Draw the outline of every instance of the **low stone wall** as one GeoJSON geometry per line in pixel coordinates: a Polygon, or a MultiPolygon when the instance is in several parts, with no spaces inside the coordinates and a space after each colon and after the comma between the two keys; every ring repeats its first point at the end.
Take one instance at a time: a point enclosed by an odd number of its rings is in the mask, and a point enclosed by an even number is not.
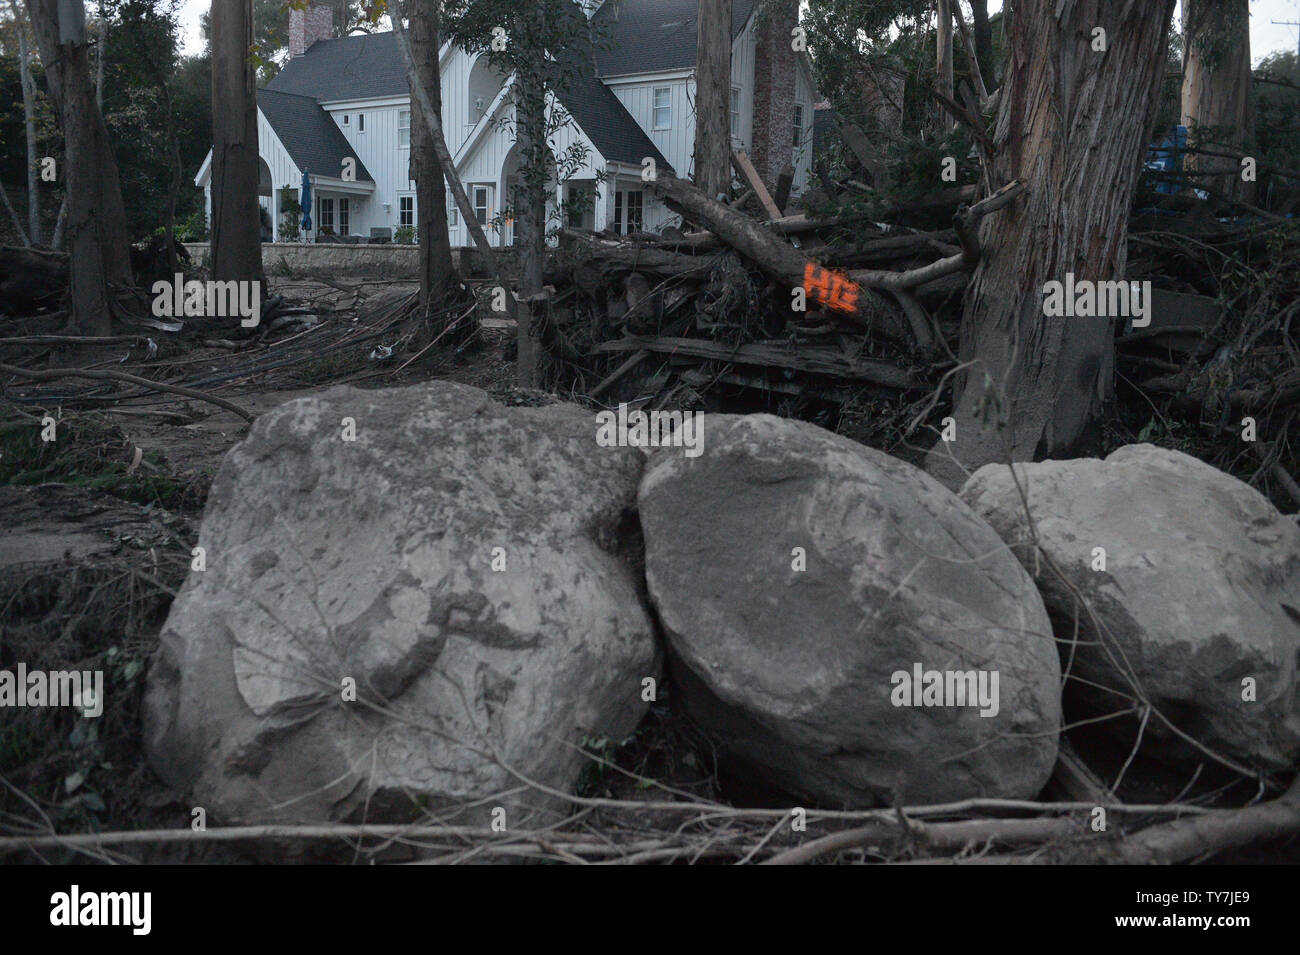
{"type": "MultiPolygon", "coordinates": [[[[348,275],[363,274],[369,277],[417,279],[419,266],[419,246],[395,244],[369,245],[299,243],[263,243],[263,266],[267,275],[348,275]]],[[[195,265],[208,265],[210,260],[210,243],[184,243],[195,265]]],[[[459,269],[465,253],[473,257],[472,250],[453,249],[453,261],[459,269]]]]}

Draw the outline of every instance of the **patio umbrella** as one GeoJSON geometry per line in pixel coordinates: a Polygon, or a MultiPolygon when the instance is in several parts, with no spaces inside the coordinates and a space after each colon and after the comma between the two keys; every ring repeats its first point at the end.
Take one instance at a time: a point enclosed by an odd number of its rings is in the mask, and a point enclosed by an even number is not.
{"type": "Polygon", "coordinates": [[[301,229],[308,232],[312,227],[312,222],[310,212],[312,205],[312,195],[308,171],[304,171],[302,176],[301,195],[301,202],[302,214],[301,229]]]}

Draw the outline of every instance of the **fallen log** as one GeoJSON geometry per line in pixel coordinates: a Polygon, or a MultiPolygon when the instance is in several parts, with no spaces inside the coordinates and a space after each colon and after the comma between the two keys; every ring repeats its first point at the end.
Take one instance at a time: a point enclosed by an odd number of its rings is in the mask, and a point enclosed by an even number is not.
{"type": "MultiPolygon", "coordinates": [[[[831,274],[807,259],[805,255],[749,217],[706,196],[690,183],[671,174],[661,174],[651,185],[651,190],[671,208],[706,228],[787,288],[805,290],[813,301],[828,306],[839,317],[898,341],[909,341],[907,327],[880,296],[831,274]]],[[[929,329],[912,327],[910,340],[924,348],[930,347],[929,329]]]]}
{"type": "Polygon", "coordinates": [[[1300,776],[1297,776],[1287,791],[1277,799],[1244,808],[1220,810],[1152,826],[1111,843],[1103,843],[1086,853],[1086,857],[1076,861],[1134,865],[1173,864],[1208,857],[1221,852],[1259,842],[1295,836],[1300,830],[1300,776]]]}
{"type": "Polygon", "coordinates": [[[615,245],[600,243],[589,243],[583,249],[582,255],[585,261],[608,273],[620,271],[650,272],[663,276],[669,276],[696,273],[707,274],[713,265],[711,256],[695,256],[662,248],[633,243],[622,243],[615,245]]]}

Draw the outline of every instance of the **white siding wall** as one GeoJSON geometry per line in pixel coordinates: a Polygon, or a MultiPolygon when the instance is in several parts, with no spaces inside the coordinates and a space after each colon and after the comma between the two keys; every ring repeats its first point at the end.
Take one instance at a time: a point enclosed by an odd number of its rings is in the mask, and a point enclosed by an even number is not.
{"type": "MultiPolygon", "coordinates": [[[[376,188],[373,197],[350,197],[350,230],[368,236],[371,228],[389,228],[395,232],[400,225],[400,196],[414,194],[414,185],[409,178],[409,146],[399,146],[400,112],[411,108],[408,98],[391,98],[366,103],[326,104],[326,108],[374,179],[376,188]],[[358,114],[365,115],[365,132],[360,132],[358,114]],[[349,116],[348,126],[343,125],[342,116],[349,116]]],[[[469,76],[474,60],[463,51],[453,48],[443,61],[441,72],[443,95],[441,117],[449,149],[454,154],[460,149],[472,129],[468,91],[469,76]]],[[[468,244],[467,229],[463,235],[468,244]]]]}
{"type": "MultiPolygon", "coordinates": [[[[369,196],[349,196],[349,232],[369,237],[371,227],[397,229],[399,212],[396,195],[408,186],[409,148],[398,146],[399,111],[408,108],[408,100],[388,100],[325,105],[325,109],[343,133],[375,182],[375,192],[369,196]],[[365,131],[361,132],[359,116],[364,116],[365,131]],[[348,125],[342,125],[345,114],[348,118],[348,125]],[[390,208],[384,209],[384,202],[391,203],[390,208]]],[[[312,170],[312,172],[337,178],[342,174],[340,170],[312,170]]]]}
{"type": "MultiPolygon", "coordinates": [[[[696,82],[692,74],[665,74],[657,78],[637,78],[631,81],[616,79],[610,82],[610,87],[624,106],[669,161],[680,176],[693,176],[696,82]],[[656,88],[671,88],[672,118],[671,128],[666,131],[655,131],[653,119],[654,92],[656,88]]],[[[740,98],[739,134],[734,143],[736,148],[748,150],[752,140],[755,42],[753,18],[733,43],[731,67],[731,86],[739,88],[740,98]]]]}
{"type": "Polygon", "coordinates": [[[695,85],[693,80],[686,76],[636,81],[631,83],[620,82],[610,87],[616,96],[680,176],[689,176],[693,169],[692,159],[694,146],[694,107],[695,85]],[[671,121],[668,130],[654,130],[654,89],[670,89],[671,121]]]}
{"type": "MultiPolygon", "coordinates": [[[[298,191],[301,186],[301,171],[296,167],[268,122],[259,109],[258,117],[259,154],[270,170],[272,185],[272,196],[259,198],[259,204],[266,209],[273,223],[273,236],[278,237],[280,227],[278,201],[278,191],[286,185],[298,191]]],[[[204,185],[205,201],[209,223],[211,219],[211,181],[210,172],[204,185]]]]}
{"type": "MultiPolygon", "coordinates": [[[[498,215],[506,202],[505,165],[514,143],[513,128],[513,107],[507,98],[483,129],[480,137],[470,148],[460,165],[460,178],[472,202],[474,185],[490,185],[493,189],[493,205],[489,216],[498,215]]],[[[587,137],[570,122],[550,138],[551,147],[557,158],[564,156],[575,142],[586,148],[586,162],[572,174],[572,179],[592,179],[604,164],[604,159],[587,137]]],[[[466,246],[474,244],[462,216],[457,216],[457,222],[450,230],[452,244],[466,246]]],[[[596,222],[604,221],[604,190],[597,189],[596,222]]],[[[494,230],[487,230],[489,240],[496,245],[500,240],[494,230]]],[[[548,203],[548,229],[555,224],[549,218],[555,207],[548,203]]]]}

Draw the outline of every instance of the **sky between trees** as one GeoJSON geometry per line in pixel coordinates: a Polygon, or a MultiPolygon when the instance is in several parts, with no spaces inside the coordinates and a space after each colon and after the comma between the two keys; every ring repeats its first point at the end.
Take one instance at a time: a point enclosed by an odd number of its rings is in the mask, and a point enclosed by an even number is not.
{"type": "MultiPolygon", "coordinates": [[[[1300,21],[1300,0],[1251,0],[1251,53],[1255,64],[1269,54],[1284,50],[1297,49],[1297,27],[1272,24],[1273,20],[1300,21]]],[[[209,9],[211,0],[182,0],[180,11],[184,54],[191,55],[201,52],[203,43],[199,27],[199,17],[209,9]]],[[[1001,9],[1001,0],[990,0],[990,13],[1001,9]]]]}

